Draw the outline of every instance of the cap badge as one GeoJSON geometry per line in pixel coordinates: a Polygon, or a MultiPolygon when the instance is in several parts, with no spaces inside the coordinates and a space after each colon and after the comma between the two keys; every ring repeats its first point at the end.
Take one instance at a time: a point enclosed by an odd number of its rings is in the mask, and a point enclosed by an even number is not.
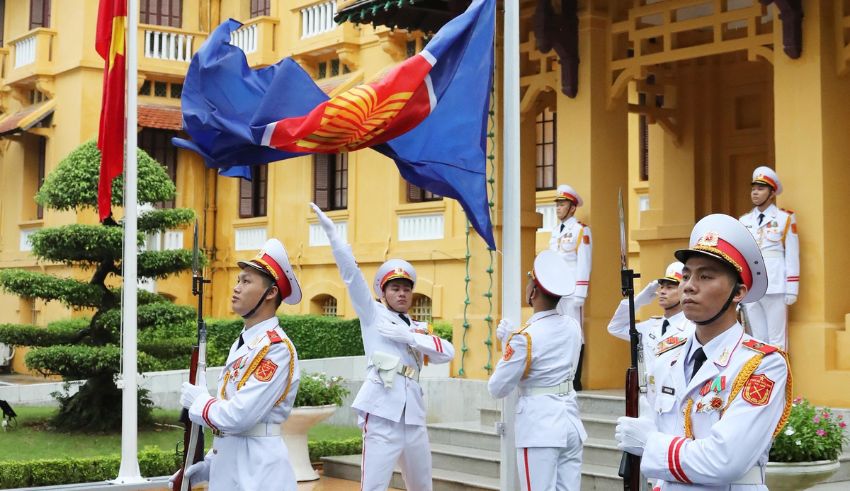
{"type": "Polygon", "coordinates": [[[719,234],[716,232],[711,231],[707,232],[698,240],[697,245],[702,246],[712,247],[716,247],[718,243],[719,238],[719,234]]]}

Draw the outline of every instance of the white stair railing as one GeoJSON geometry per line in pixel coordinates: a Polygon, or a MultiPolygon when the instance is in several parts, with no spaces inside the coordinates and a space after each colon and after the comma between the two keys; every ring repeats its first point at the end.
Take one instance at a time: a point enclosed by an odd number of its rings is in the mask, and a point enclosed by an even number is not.
{"type": "Polygon", "coordinates": [[[259,30],[257,24],[252,24],[250,25],[246,25],[231,33],[231,37],[230,44],[243,50],[244,53],[249,54],[257,51],[259,30]]]}

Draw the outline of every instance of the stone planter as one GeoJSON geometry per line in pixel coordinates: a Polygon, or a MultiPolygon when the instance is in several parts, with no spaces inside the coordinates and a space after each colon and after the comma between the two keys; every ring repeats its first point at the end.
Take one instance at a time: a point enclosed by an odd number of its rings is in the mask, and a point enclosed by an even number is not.
{"type": "Polygon", "coordinates": [[[334,404],[330,405],[295,407],[286,421],[281,424],[283,439],[288,451],[289,459],[294,471],[297,481],[310,481],[319,479],[319,476],[312,467],[309,456],[307,434],[310,428],[331,416],[339,408],[334,404]]]}
{"type": "Polygon", "coordinates": [[[838,471],[840,464],[838,460],[824,460],[820,461],[794,463],[768,462],[766,469],[766,485],[771,491],[794,490],[800,490],[809,489],[838,471]]]}

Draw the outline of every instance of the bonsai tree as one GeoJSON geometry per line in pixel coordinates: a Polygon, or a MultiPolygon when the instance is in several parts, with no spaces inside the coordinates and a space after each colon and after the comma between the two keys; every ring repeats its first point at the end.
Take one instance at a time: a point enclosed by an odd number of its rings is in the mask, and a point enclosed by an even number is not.
{"type": "MultiPolygon", "coordinates": [[[[0,289],[20,296],[58,302],[72,309],[94,311],[91,317],[53,323],[47,326],[0,325],[0,342],[13,345],[34,347],[26,355],[25,362],[28,367],[43,374],[59,374],[67,381],[84,379],[84,383],[76,394],[54,394],[60,402],[60,409],[54,423],[59,429],[101,431],[121,428],[121,393],[113,379],[120,369],[120,314],[123,228],[110,219],[106,225],[73,224],[42,229],[31,236],[32,251],[39,261],[75,267],[73,276],[89,274],[88,281],[19,269],[0,270],[0,289]]],[[[194,309],[175,305],[159,295],[140,290],[138,299],[139,371],[187,367],[192,344],[194,309]]],[[[64,211],[97,207],[97,185],[101,156],[94,141],[89,141],[71,152],[46,179],[35,200],[47,208],[64,211]]],[[[138,196],[141,203],[150,203],[172,199],[177,191],[162,166],[140,149],[138,153],[138,196]]],[[[138,278],[160,279],[191,268],[191,250],[170,250],[166,251],[143,251],[138,254],[138,278]]],[[[138,244],[143,244],[144,233],[160,232],[183,226],[194,219],[194,211],[187,209],[160,209],[143,213],[138,220],[138,244]]],[[[139,421],[149,421],[152,403],[140,390],[139,421]]],[[[123,178],[113,180],[113,205],[122,205],[123,178]]]]}

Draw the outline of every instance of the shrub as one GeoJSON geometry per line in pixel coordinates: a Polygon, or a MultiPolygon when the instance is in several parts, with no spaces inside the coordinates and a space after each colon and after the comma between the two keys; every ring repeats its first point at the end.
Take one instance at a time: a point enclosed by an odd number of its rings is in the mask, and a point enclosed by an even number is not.
{"type": "Polygon", "coordinates": [[[769,460],[776,462],[806,462],[822,460],[836,460],[841,453],[843,445],[848,439],[844,432],[846,424],[841,415],[833,416],[830,408],[818,408],[810,404],[808,400],[799,397],[793,400],[790,416],[784,427],[775,440],[769,454],[769,460]]]}
{"type": "Polygon", "coordinates": [[[349,394],[348,389],[341,385],[342,377],[333,377],[329,378],[324,374],[319,374],[303,373],[301,379],[294,405],[295,407],[308,406],[320,406],[334,404],[338,406],[342,406],[343,398],[349,394]]]}
{"type": "MultiPolygon", "coordinates": [[[[0,469],[0,485],[1,489],[34,486],[42,486],[102,481],[113,479],[117,476],[120,464],[120,456],[104,456],[106,457],[50,459],[22,462],[4,462],[0,469]]],[[[162,451],[157,448],[146,448],[137,455],[142,476],[152,477],[172,474],[179,466],[179,458],[175,453],[162,451]]]]}
{"type": "Polygon", "coordinates": [[[435,321],[432,325],[433,334],[447,341],[451,342],[453,337],[453,326],[450,322],[446,321],[435,321]]]}
{"type": "Polygon", "coordinates": [[[309,441],[308,444],[309,457],[311,462],[318,462],[323,457],[358,454],[362,452],[362,439],[357,437],[353,437],[348,439],[338,440],[331,440],[309,441]]]}

